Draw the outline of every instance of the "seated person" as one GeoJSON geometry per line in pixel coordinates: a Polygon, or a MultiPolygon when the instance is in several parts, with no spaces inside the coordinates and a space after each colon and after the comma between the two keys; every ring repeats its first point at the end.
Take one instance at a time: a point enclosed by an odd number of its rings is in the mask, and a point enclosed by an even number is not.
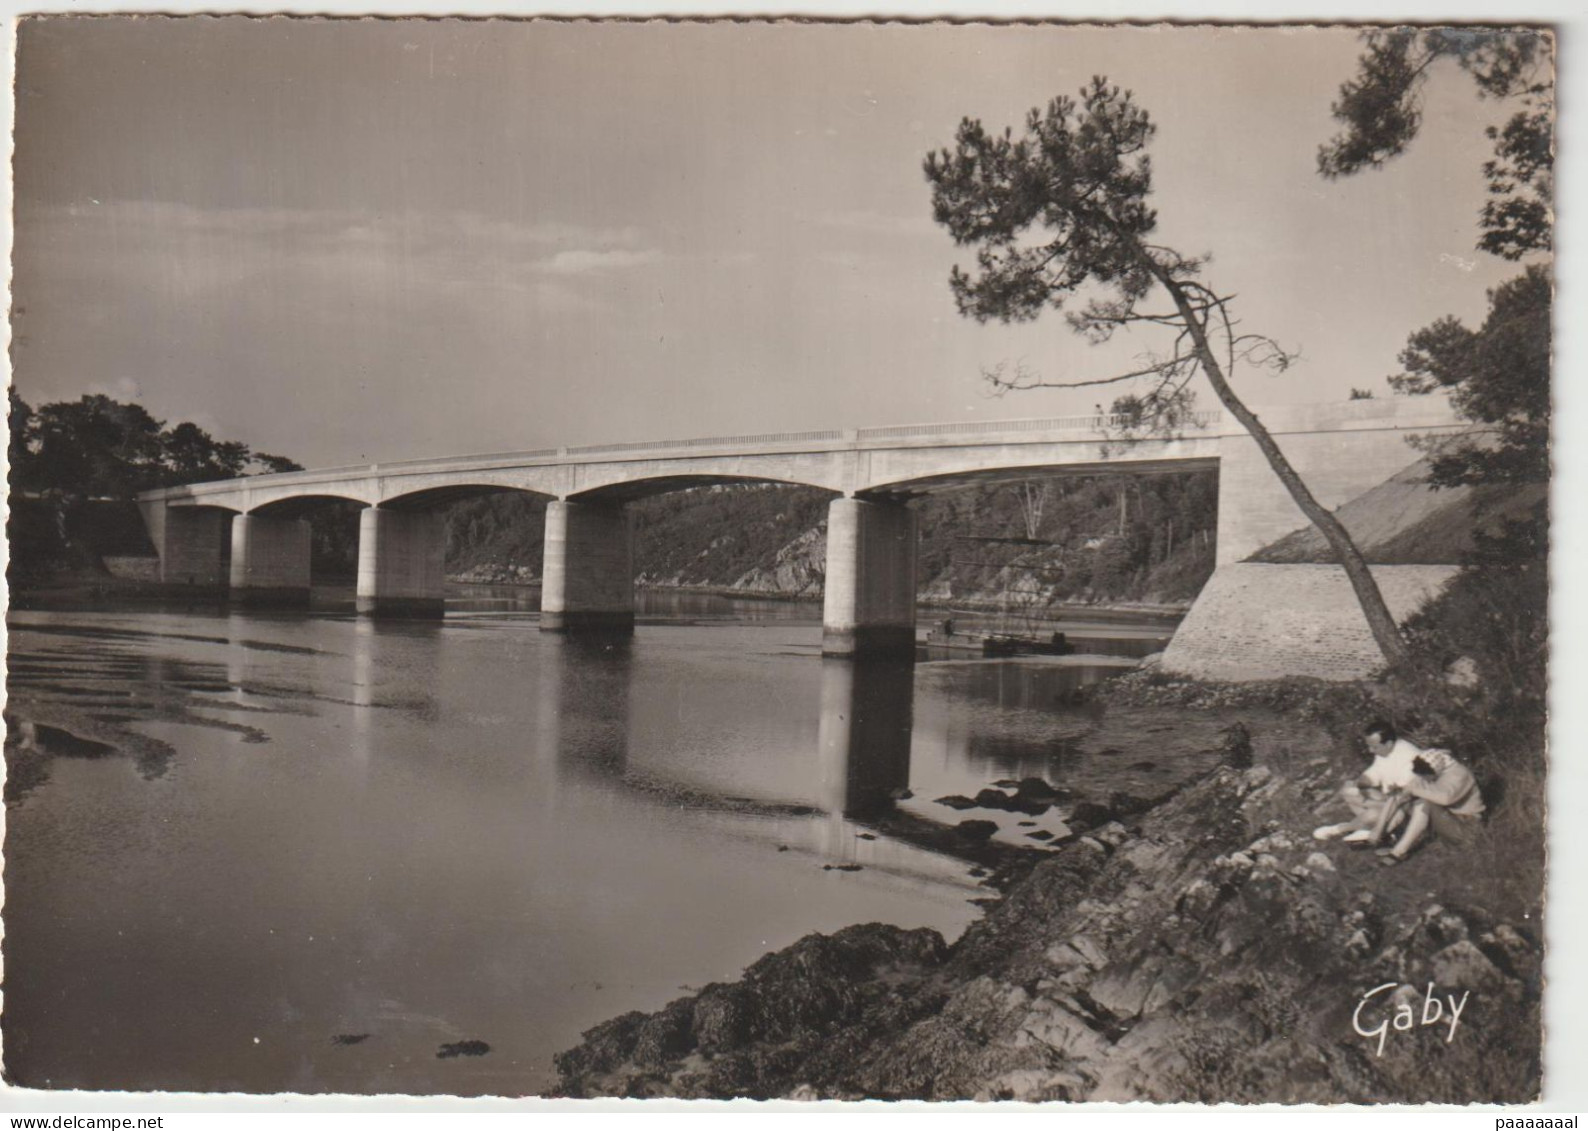
{"type": "Polygon", "coordinates": [[[1473,774],[1445,749],[1428,749],[1414,759],[1412,779],[1391,798],[1372,833],[1375,843],[1403,807],[1410,811],[1405,828],[1395,845],[1378,850],[1385,864],[1394,864],[1405,858],[1431,826],[1439,837],[1458,843],[1467,843],[1480,825],[1485,807],[1473,774]]]}
{"type": "Polygon", "coordinates": [[[1391,799],[1414,778],[1413,762],[1424,751],[1398,735],[1393,725],[1383,720],[1375,720],[1364,727],[1362,740],[1374,759],[1358,778],[1342,787],[1340,795],[1353,812],[1353,820],[1342,823],[1327,825],[1314,830],[1313,836],[1322,841],[1344,836],[1345,843],[1374,844],[1405,815],[1391,811],[1391,799]],[[1389,821],[1375,834],[1381,819],[1387,812],[1389,821]]]}

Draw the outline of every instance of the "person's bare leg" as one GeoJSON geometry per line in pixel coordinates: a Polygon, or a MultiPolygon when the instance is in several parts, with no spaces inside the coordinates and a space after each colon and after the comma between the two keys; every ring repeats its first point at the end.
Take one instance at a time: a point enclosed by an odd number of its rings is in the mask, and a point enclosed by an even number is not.
{"type": "Polygon", "coordinates": [[[1343,785],[1338,792],[1340,798],[1350,809],[1353,815],[1350,821],[1323,826],[1314,831],[1313,836],[1321,841],[1343,837],[1348,843],[1375,842],[1380,838],[1370,834],[1389,802],[1375,793],[1372,797],[1365,793],[1354,780],[1343,785]]]}
{"type": "Polygon", "coordinates": [[[1412,803],[1409,817],[1405,829],[1397,842],[1392,848],[1380,852],[1385,855],[1397,859],[1403,859],[1416,844],[1427,830],[1430,821],[1427,802],[1418,800],[1412,803]]]}
{"type": "Polygon", "coordinates": [[[1347,782],[1339,792],[1340,796],[1351,810],[1354,817],[1353,823],[1358,827],[1370,828],[1376,820],[1384,802],[1376,799],[1369,799],[1355,782],[1347,782]]]}
{"type": "Polygon", "coordinates": [[[1407,798],[1405,794],[1397,792],[1390,795],[1385,801],[1371,830],[1369,843],[1378,844],[1400,817],[1407,798]]]}

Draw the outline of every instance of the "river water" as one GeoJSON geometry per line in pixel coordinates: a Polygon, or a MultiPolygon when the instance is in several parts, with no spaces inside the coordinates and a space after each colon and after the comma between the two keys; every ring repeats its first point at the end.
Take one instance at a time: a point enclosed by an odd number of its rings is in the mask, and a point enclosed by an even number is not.
{"type": "Polygon", "coordinates": [[[1172,719],[1112,718],[1070,704],[1072,690],[1119,670],[1119,661],[959,661],[869,666],[820,658],[819,608],[786,603],[649,597],[632,642],[602,645],[543,634],[514,598],[476,591],[458,597],[442,624],[377,624],[340,614],[275,615],[203,610],[14,611],[10,616],[4,1030],[8,1075],[24,1086],[101,1089],[533,1095],[555,1081],[550,1058],[593,1024],[631,1009],[652,1010],[807,934],[870,921],[936,928],[952,940],[978,914],[979,872],[967,859],[897,832],[899,820],[934,829],[974,816],[998,821],[997,841],[1040,848],[1032,833],[1062,830],[1062,807],[1043,816],[957,811],[934,799],[1033,774],[1099,798],[1116,788],[1147,791],[1209,764],[1209,736],[1172,719]]]}

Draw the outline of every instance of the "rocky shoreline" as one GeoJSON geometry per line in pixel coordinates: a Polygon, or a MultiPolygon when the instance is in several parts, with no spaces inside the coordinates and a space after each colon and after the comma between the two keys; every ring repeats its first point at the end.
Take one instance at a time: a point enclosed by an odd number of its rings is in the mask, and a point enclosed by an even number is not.
{"type": "MultiPolygon", "coordinates": [[[[917,596],[917,607],[921,609],[1049,618],[1059,614],[1090,613],[1129,613],[1151,615],[1176,616],[1185,614],[1191,606],[1191,601],[1169,603],[1102,601],[1086,603],[1070,600],[1060,604],[1011,607],[1005,594],[994,592],[948,599],[927,590],[917,596]]],[[[653,580],[641,580],[636,583],[636,590],[761,600],[818,603],[823,599],[820,585],[795,591],[735,585],[676,584],[653,580]]],[[[541,584],[539,577],[495,567],[477,567],[468,571],[447,575],[448,583],[468,585],[506,585],[538,590],[541,584]]]]}
{"type": "Polygon", "coordinates": [[[1436,842],[1395,869],[1383,869],[1374,855],[1311,840],[1310,828],[1334,816],[1333,791],[1357,755],[1316,724],[1279,720],[1254,728],[1254,766],[1230,743],[1224,763],[1142,813],[1118,816],[1075,836],[1020,878],[951,946],[935,932],[868,924],[806,938],[755,963],[737,983],[714,984],[653,1014],[629,1013],[598,1026],[556,1059],[562,1096],[1208,1102],[1527,1102],[1540,1092],[1541,932],[1537,919],[1506,921],[1463,899],[1462,869],[1483,866],[1436,842]]]}

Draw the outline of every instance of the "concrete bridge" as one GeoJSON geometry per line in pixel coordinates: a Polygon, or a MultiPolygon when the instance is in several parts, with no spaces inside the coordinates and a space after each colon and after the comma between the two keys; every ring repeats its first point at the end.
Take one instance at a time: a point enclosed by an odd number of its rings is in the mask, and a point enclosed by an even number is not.
{"type": "MultiPolygon", "coordinates": [[[[443,505],[473,495],[512,489],[546,497],[541,628],[547,631],[632,631],[634,616],[633,553],[627,503],[652,495],[709,484],[763,482],[809,486],[830,491],[824,614],[824,653],[835,655],[898,653],[914,648],[917,534],[910,498],[980,483],[1056,474],[1156,473],[1217,467],[1220,477],[1217,561],[1221,569],[1306,523],[1244,429],[1214,413],[1199,413],[1171,436],[1132,437],[1122,418],[1106,416],[886,427],[575,447],[382,463],[251,477],[147,492],[138,498],[166,583],[229,586],[234,599],[247,603],[306,604],[310,591],[308,510],[331,499],[361,504],[357,609],[372,616],[440,616],[443,608],[443,505]]],[[[1444,397],[1415,397],[1258,409],[1258,413],[1324,506],[1338,506],[1417,460],[1405,437],[1462,429],[1444,397]]]]}

